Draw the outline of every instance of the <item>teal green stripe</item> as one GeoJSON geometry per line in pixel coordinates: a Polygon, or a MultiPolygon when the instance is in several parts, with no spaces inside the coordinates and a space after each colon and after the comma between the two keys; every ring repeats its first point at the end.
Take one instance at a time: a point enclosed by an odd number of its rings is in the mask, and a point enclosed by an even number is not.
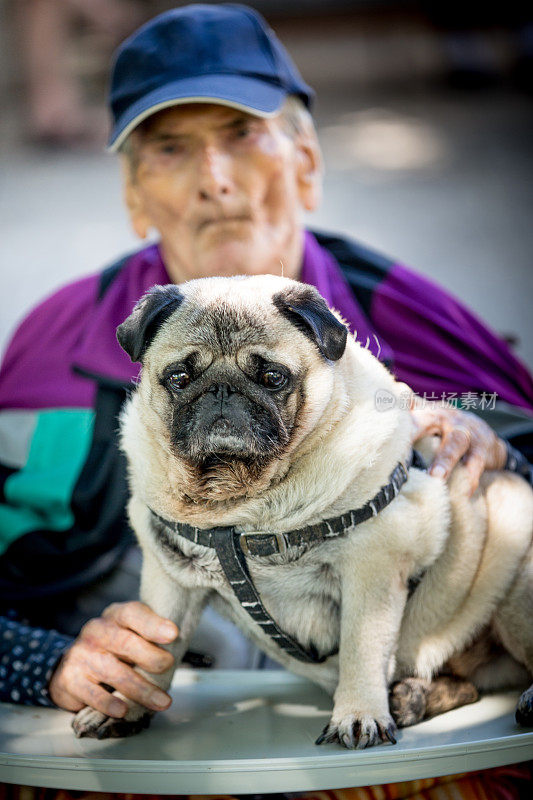
{"type": "Polygon", "coordinates": [[[39,412],[26,464],[19,471],[8,477],[3,488],[7,504],[0,504],[0,554],[19,537],[32,530],[45,529],[60,531],[66,530],[75,522],[70,506],[72,493],[88,453],[91,444],[94,420],[94,411],[85,409],[60,409],[39,412]]]}

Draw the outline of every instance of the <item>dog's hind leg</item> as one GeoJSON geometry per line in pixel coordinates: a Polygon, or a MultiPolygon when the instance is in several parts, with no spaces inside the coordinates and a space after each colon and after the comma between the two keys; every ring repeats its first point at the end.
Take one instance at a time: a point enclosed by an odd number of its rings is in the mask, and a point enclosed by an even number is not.
{"type": "MultiPolygon", "coordinates": [[[[415,591],[406,609],[398,649],[398,677],[416,675],[429,679],[432,675],[441,672],[446,661],[469,646],[474,636],[491,623],[495,616],[505,616],[509,622],[497,627],[498,632],[503,634],[509,625],[513,631],[521,631],[518,635],[513,634],[513,647],[502,636],[505,646],[517,660],[533,666],[533,633],[531,626],[533,603],[533,566],[529,552],[531,546],[533,515],[533,493],[521,476],[502,472],[486,472],[481,479],[487,509],[487,533],[484,548],[469,592],[460,606],[453,615],[436,627],[416,625],[416,618],[434,620],[427,612],[431,610],[427,590],[431,583],[432,566],[415,591]],[[526,659],[517,652],[521,636],[528,642],[529,654],[526,659]],[[529,558],[528,575],[523,575],[525,559],[529,558]],[[524,611],[525,601],[530,610],[524,611]],[[418,594],[425,589],[427,594],[418,594]],[[517,584],[516,574],[520,576],[517,584]],[[511,623],[513,615],[517,618],[511,623]]],[[[435,598],[439,599],[444,594],[449,593],[449,584],[444,573],[442,583],[435,587],[435,598]]]]}
{"type": "MultiPolygon", "coordinates": [[[[533,675],[533,545],[523,561],[521,569],[508,595],[498,609],[494,617],[493,623],[497,634],[505,648],[517,661],[525,667],[529,675],[530,681],[533,675]]],[[[517,705],[516,714],[516,719],[519,724],[525,726],[533,726],[533,684],[521,696],[517,705]]]]}
{"type": "Polygon", "coordinates": [[[408,678],[395,682],[391,687],[389,697],[390,710],[394,720],[399,728],[411,726],[429,718],[461,706],[478,701],[478,693],[475,687],[471,682],[452,675],[441,675],[430,680],[414,677],[408,678]]]}

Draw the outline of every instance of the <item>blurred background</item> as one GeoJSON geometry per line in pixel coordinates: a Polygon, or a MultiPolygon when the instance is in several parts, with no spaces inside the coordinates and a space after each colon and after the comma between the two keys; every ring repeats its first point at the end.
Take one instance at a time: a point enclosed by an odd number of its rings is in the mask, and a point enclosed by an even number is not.
{"type": "MultiPolygon", "coordinates": [[[[308,221],[311,226],[346,233],[440,282],[512,342],[521,358],[533,366],[533,180],[533,13],[523,4],[508,1],[491,9],[467,2],[380,2],[376,0],[259,0],[249,3],[263,13],[293,56],[305,79],[317,90],[316,119],[326,163],[325,195],[321,210],[308,221]]],[[[1,150],[0,219],[2,239],[0,309],[0,351],[22,314],[44,295],[74,277],[97,270],[138,245],[123,211],[118,160],[104,152],[108,127],[105,100],[110,57],[117,44],[151,15],[180,4],[158,0],[0,0],[0,144],[1,150]]]]}

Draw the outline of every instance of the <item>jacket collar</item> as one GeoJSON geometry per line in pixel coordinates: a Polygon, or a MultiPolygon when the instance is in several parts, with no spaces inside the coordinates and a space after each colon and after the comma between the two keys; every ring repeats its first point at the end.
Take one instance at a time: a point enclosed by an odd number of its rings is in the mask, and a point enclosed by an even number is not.
{"type": "MultiPolygon", "coordinates": [[[[155,244],[141,250],[127,258],[99,300],[90,320],[84,326],[84,330],[73,356],[73,369],[77,372],[118,388],[126,386],[138,378],[140,367],[139,363],[133,363],[119,345],[116,336],[116,329],[132,311],[135,304],[146,291],[155,284],[166,284],[171,282],[162,258],[159,245],[155,244]]],[[[301,280],[316,287],[332,307],[339,311],[360,343],[383,360],[390,356],[389,349],[383,342],[379,342],[367,317],[357,301],[334,257],[323,247],[319,245],[313,233],[305,230],[301,280]]]]}
{"type": "Polygon", "coordinates": [[[73,367],[76,372],[96,378],[101,382],[119,387],[128,385],[138,377],[140,365],[132,362],[119,345],[116,336],[116,329],[132,311],[135,304],[152,285],[169,283],[170,279],[163,263],[158,245],[152,245],[130,256],[110,284],[96,306],[91,318],[84,327],[84,331],[73,357],[73,367]]]}

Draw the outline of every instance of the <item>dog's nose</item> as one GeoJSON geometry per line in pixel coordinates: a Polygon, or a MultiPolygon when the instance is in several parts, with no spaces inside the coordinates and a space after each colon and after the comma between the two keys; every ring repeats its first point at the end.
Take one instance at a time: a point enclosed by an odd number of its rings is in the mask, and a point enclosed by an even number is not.
{"type": "Polygon", "coordinates": [[[216,400],[223,401],[227,400],[234,391],[233,387],[226,383],[216,384],[211,387],[209,391],[213,393],[216,400]]]}

